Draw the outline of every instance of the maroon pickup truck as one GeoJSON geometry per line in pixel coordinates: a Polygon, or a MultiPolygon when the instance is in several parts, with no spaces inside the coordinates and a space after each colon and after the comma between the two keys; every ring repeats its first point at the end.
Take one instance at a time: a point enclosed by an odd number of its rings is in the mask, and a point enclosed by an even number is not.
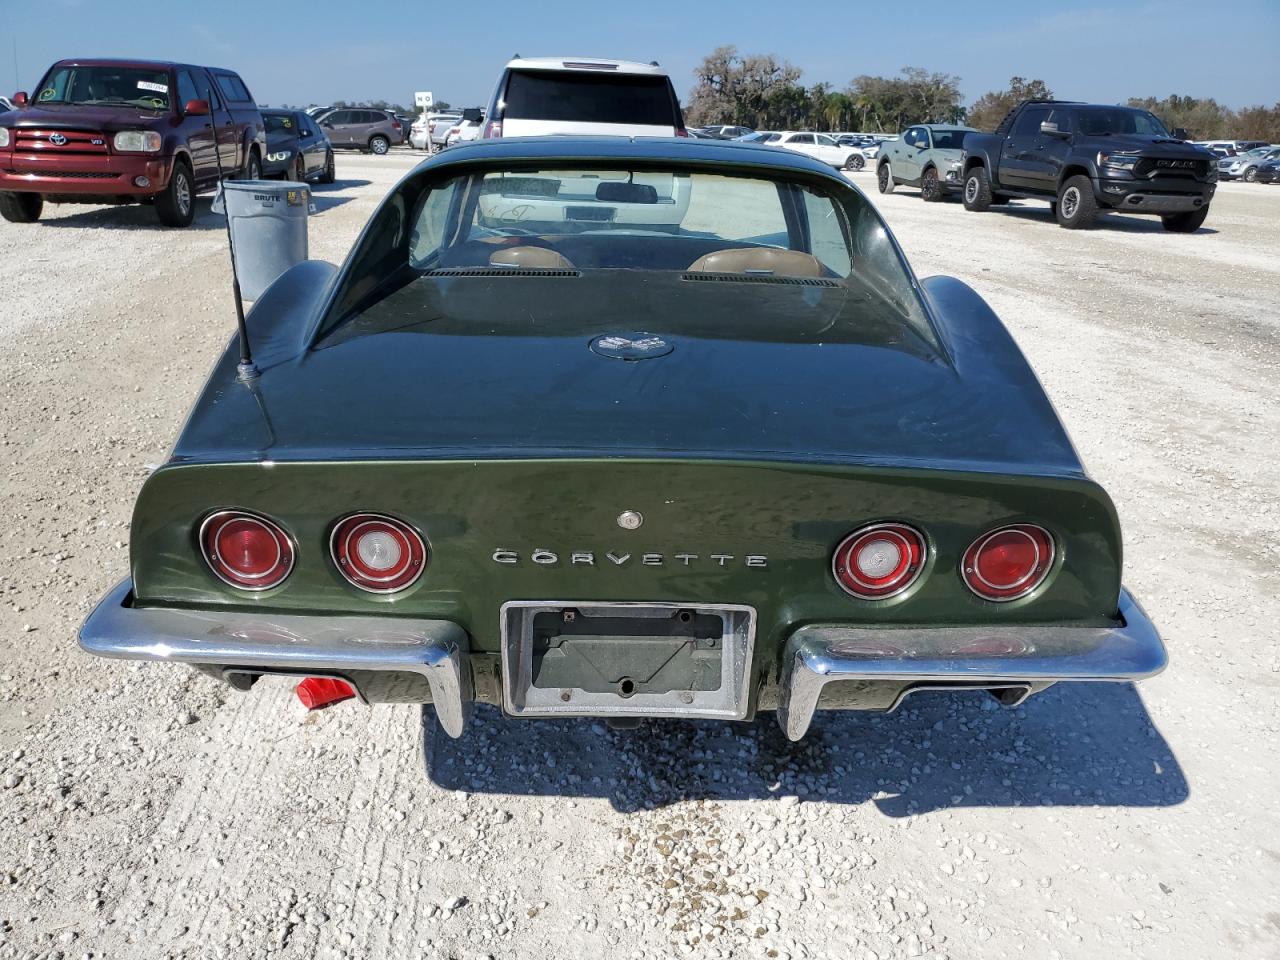
{"type": "Polygon", "coordinates": [[[155,61],[89,59],[57,61],[47,72],[32,97],[15,93],[14,110],[0,114],[0,215],[11,222],[28,223],[38,220],[45,202],[105,204],[151,203],[165,225],[186,227],[193,219],[196,194],[214,189],[219,179],[219,156],[225,176],[258,179],[265,150],[265,126],[259,110],[241,77],[229,70],[155,61]]]}

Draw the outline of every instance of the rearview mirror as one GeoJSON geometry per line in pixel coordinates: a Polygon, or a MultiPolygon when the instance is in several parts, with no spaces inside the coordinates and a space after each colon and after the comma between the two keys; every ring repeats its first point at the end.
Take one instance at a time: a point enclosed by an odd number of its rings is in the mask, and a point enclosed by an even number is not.
{"type": "Polygon", "coordinates": [[[15,107],[21,108],[26,106],[28,102],[28,96],[26,92],[21,92],[21,91],[14,94],[14,95],[11,99],[15,107]]]}
{"type": "Polygon", "coordinates": [[[190,116],[202,116],[209,115],[210,111],[210,105],[208,101],[203,99],[193,99],[186,102],[184,109],[184,113],[190,116]]]}
{"type": "Polygon", "coordinates": [[[1181,127],[1173,129],[1172,134],[1173,138],[1178,140],[1187,141],[1191,139],[1188,130],[1181,127]]]}
{"type": "Polygon", "coordinates": [[[653,185],[628,182],[605,181],[598,185],[596,191],[596,199],[605,202],[646,204],[656,204],[658,199],[656,189],[653,185]]]}
{"type": "Polygon", "coordinates": [[[1045,121],[1040,124],[1040,132],[1045,135],[1062,138],[1068,137],[1068,133],[1060,130],[1057,122],[1045,121]]]}
{"type": "Polygon", "coordinates": [[[481,109],[477,108],[468,108],[463,110],[462,115],[462,120],[470,122],[479,122],[483,116],[481,109]]]}

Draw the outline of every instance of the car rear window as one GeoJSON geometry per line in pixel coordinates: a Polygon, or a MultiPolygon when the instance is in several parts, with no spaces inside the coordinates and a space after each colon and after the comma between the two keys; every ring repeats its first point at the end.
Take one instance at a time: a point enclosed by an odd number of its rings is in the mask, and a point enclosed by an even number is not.
{"type": "Polygon", "coordinates": [[[510,74],[504,99],[504,116],[517,119],[626,124],[676,127],[678,123],[669,80],[664,76],[606,73],[513,70],[510,74]]]}
{"type": "MultiPolygon", "coordinates": [[[[612,295],[624,300],[637,296],[662,303],[664,312],[698,314],[707,297],[724,290],[747,310],[763,284],[791,290],[799,310],[809,296],[828,299],[853,326],[906,325],[932,343],[933,333],[911,275],[875,209],[856,191],[780,178],[771,172],[760,176],[731,175],[645,164],[643,168],[574,166],[535,169],[524,163],[515,168],[473,171],[432,184],[429,174],[407,180],[385,201],[350,258],[320,329],[325,340],[342,326],[345,338],[404,327],[430,287],[460,298],[502,296],[503,274],[541,283],[561,283],[564,298],[580,297],[578,279],[610,275],[612,295]]],[[[777,304],[756,319],[784,331],[788,323],[785,309],[777,304]]]]}

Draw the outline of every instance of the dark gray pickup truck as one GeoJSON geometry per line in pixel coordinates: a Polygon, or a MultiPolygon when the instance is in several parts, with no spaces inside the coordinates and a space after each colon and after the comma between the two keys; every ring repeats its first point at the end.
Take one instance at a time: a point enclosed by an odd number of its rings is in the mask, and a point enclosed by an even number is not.
{"type": "Polygon", "coordinates": [[[1216,160],[1210,152],[1176,137],[1150,112],[1135,108],[1056,101],[1032,100],[1023,102],[1007,115],[993,134],[970,133],[965,136],[962,164],[964,206],[970,211],[984,211],[1013,197],[1048,201],[1060,225],[1071,230],[1088,226],[1101,211],[1159,215],[1166,231],[1191,233],[1205,221],[1217,183],[1216,160]]]}

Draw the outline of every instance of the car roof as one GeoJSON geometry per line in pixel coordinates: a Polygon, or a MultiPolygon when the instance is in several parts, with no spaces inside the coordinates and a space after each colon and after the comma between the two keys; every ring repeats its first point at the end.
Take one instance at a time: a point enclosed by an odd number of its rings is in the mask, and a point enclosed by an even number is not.
{"type": "Polygon", "coordinates": [[[95,66],[152,69],[166,69],[190,67],[224,73],[235,73],[235,71],[226,68],[171,61],[128,58],[66,58],[56,62],[53,66],[95,66]]]}
{"type": "Polygon", "coordinates": [[[507,69],[514,69],[586,72],[602,72],[666,76],[666,71],[655,62],[645,63],[631,61],[584,57],[559,57],[525,58],[517,57],[508,62],[507,69]]]}
{"type": "Polygon", "coordinates": [[[712,168],[728,164],[756,169],[763,173],[795,173],[818,176],[852,189],[850,182],[827,165],[798,152],[748,142],[678,138],[557,136],[547,137],[502,138],[476,141],[454,148],[423,162],[420,166],[435,169],[527,160],[555,162],[611,162],[615,161],[672,162],[688,161],[691,167],[712,168]]]}
{"type": "Polygon", "coordinates": [[[949,124],[939,124],[926,123],[915,125],[926,128],[930,130],[947,131],[979,132],[973,128],[961,125],[949,124]]]}

